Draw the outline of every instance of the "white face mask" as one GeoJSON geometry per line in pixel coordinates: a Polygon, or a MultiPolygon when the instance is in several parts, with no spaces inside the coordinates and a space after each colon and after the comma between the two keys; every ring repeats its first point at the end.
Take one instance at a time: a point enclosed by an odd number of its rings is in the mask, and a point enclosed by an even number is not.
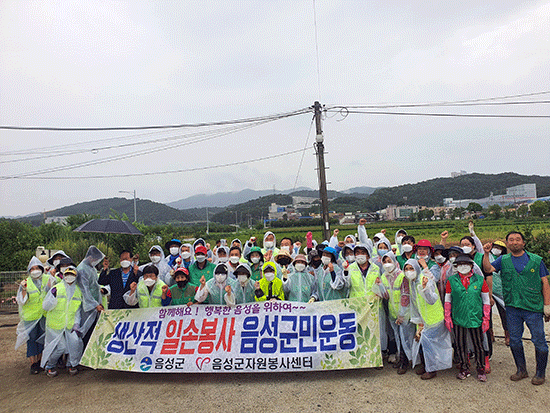
{"type": "Polygon", "coordinates": [[[170,254],[174,256],[178,255],[179,251],[179,247],[171,247],[170,250],[170,254]]]}
{"type": "Polygon", "coordinates": [[[204,262],[206,260],[206,256],[201,254],[202,255],[196,255],[196,261],[200,263],[204,262]]]}
{"type": "Polygon", "coordinates": [[[295,268],[297,272],[303,272],[305,269],[306,265],[302,263],[298,263],[294,265],[295,268]]]}
{"type": "Polygon", "coordinates": [[[360,265],[362,265],[366,263],[367,261],[367,256],[365,255],[356,255],[355,258],[356,262],[360,265]]]}
{"type": "Polygon", "coordinates": [[[464,264],[462,265],[458,265],[457,267],[457,271],[461,274],[465,275],[469,273],[471,271],[471,267],[468,265],[464,265],[464,264]]]}
{"type": "Polygon", "coordinates": [[[148,287],[150,287],[154,285],[155,285],[156,281],[157,280],[150,278],[148,278],[143,280],[144,284],[148,287]]]}
{"type": "Polygon", "coordinates": [[[227,278],[227,274],[221,273],[216,273],[215,276],[216,283],[221,284],[225,282],[227,278]]]}
{"type": "Polygon", "coordinates": [[[266,279],[268,282],[272,282],[275,278],[275,273],[273,272],[266,272],[268,273],[264,273],[265,280],[266,279]]]}
{"type": "Polygon", "coordinates": [[[465,246],[461,247],[465,255],[466,254],[470,254],[472,252],[472,248],[468,246],[465,246]]]}
{"type": "Polygon", "coordinates": [[[285,250],[289,252],[290,254],[290,246],[281,246],[281,250],[285,250]]]}
{"type": "Polygon", "coordinates": [[[76,280],[76,276],[72,275],[68,275],[64,277],[64,281],[69,284],[71,284],[76,280]]]}
{"type": "Polygon", "coordinates": [[[450,257],[449,260],[450,263],[454,263],[456,259],[456,257],[454,256],[452,257],[450,257]]]}
{"type": "Polygon", "coordinates": [[[390,273],[395,269],[395,265],[392,263],[384,263],[383,266],[384,270],[389,273],[390,273]]]}
{"type": "Polygon", "coordinates": [[[409,271],[405,271],[404,273],[407,278],[408,279],[412,281],[413,280],[416,278],[416,271],[412,270],[407,270],[409,271]]]}
{"type": "Polygon", "coordinates": [[[240,261],[240,257],[236,256],[231,256],[230,258],[229,256],[229,260],[232,264],[236,264],[240,261]]]}
{"type": "Polygon", "coordinates": [[[185,260],[189,259],[191,256],[191,252],[189,251],[185,251],[181,253],[181,257],[185,260]]]}
{"type": "Polygon", "coordinates": [[[260,257],[254,256],[256,257],[251,257],[251,261],[253,264],[257,264],[260,260],[260,257]]]}
{"type": "Polygon", "coordinates": [[[238,280],[240,284],[244,286],[248,281],[248,276],[244,274],[239,274],[237,277],[238,280]]]}
{"type": "Polygon", "coordinates": [[[267,249],[273,248],[274,246],[274,242],[272,241],[265,241],[264,243],[264,247],[267,249]]]}
{"type": "Polygon", "coordinates": [[[445,257],[441,255],[439,255],[434,258],[437,263],[443,263],[445,261],[445,257]]]}
{"type": "Polygon", "coordinates": [[[323,264],[323,265],[327,265],[331,262],[331,258],[329,257],[323,256],[322,255],[321,260],[323,264]]]}
{"type": "Polygon", "coordinates": [[[403,238],[403,236],[399,236],[396,238],[396,242],[398,243],[402,243],[401,242],[403,238]]]}
{"type": "Polygon", "coordinates": [[[29,273],[32,279],[37,279],[41,277],[43,273],[42,270],[33,270],[29,273]]]}
{"type": "Polygon", "coordinates": [[[403,244],[401,248],[403,252],[411,252],[413,250],[413,246],[409,244],[403,244]]]}
{"type": "Polygon", "coordinates": [[[224,256],[226,257],[218,257],[218,262],[223,263],[227,263],[228,261],[228,257],[224,256]]]}
{"type": "Polygon", "coordinates": [[[422,255],[424,256],[417,255],[417,260],[423,259],[424,260],[427,262],[429,259],[429,255],[422,255]]]}
{"type": "Polygon", "coordinates": [[[351,263],[355,262],[355,256],[353,255],[349,255],[346,257],[346,261],[351,264],[351,263]]]}
{"type": "Polygon", "coordinates": [[[131,263],[129,260],[124,260],[120,262],[120,266],[123,268],[126,268],[130,267],[131,263]]]}
{"type": "Polygon", "coordinates": [[[497,257],[501,255],[502,251],[498,248],[493,248],[491,251],[492,254],[497,257]]]}
{"type": "Polygon", "coordinates": [[[157,255],[149,257],[151,258],[151,262],[155,264],[159,263],[161,259],[161,257],[157,255]]]}

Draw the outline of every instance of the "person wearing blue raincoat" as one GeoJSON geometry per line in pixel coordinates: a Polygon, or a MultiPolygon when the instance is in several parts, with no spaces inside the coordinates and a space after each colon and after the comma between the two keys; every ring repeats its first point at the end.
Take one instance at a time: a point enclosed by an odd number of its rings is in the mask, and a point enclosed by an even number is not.
{"type": "Polygon", "coordinates": [[[347,297],[350,285],[348,277],[344,277],[343,270],[337,263],[337,252],[331,247],[326,247],[322,250],[321,257],[321,265],[314,269],[315,282],[312,290],[310,302],[317,301],[324,301],[342,299],[347,297]]]}

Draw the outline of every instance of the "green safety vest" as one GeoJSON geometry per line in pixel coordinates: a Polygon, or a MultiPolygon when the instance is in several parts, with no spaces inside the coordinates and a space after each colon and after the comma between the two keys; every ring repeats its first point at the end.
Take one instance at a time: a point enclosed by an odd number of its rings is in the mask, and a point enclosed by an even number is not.
{"type": "Polygon", "coordinates": [[[544,303],[542,291],[542,283],[540,275],[540,269],[542,258],[535,254],[526,252],[529,257],[529,261],[521,273],[516,271],[511,258],[511,254],[503,255],[501,261],[501,275],[503,292],[505,305],[530,311],[542,313],[544,310],[544,303]]]}
{"type": "Polygon", "coordinates": [[[34,321],[40,319],[44,314],[43,307],[42,309],[43,300],[46,294],[46,286],[49,280],[49,274],[42,274],[42,280],[41,289],[39,290],[33,281],[32,277],[28,276],[26,291],[27,289],[28,298],[25,304],[21,308],[21,318],[25,321],[34,321]]]}
{"type": "Polygon", "coordinates": [[[46,313],[46,323],[47,327],[57,330],[60,330],[65,328],[69,330],[73,328],[76,314],[82,304],[82,294],[79,287],[75,285],[75,290],[71,299],[67,300],[66,286],[64,282],[61,282],[55,285],[57,292],[56,296],[57,300],[57,305],[51,310],[46,313]]]}
{"type": "Polygon", "coordinates": [[[162,307],[162,286],[166,285],[161,279],[157,279],[156,283],[150,295],[149,288],[144,284],[143,280],[138,281],[137,291],[139,306],[139,308],[162,307]]]}
{"type": "Polygon", "coordinates": [[[200,286],[200,280],[203,275],[206,281],[208,281],[214,277],[214,270],[216,265],[208,261],[203,269],[199,269],[197,266],[197,262],[195,262],[189,266],[188,271],[189,269],[189,284],[190,284],[196,287],[200,286]]]}
{"type": "Polygon", "coordinates": [[[254,264],[250,263],[251,272],[251,276],[250,278],[255,281],[260,281],[262,278],[262,261],[261,261],[257,264],[254,264]],[[254,267],[256,265],[257,265],[257,268],[255,270],[254,267]]]}
{"type": "Polygon", "coordinates": [[[389,314],[392,319],[397,319],[399,314],[401,298],[401,286],[405,278],[403,270],[401,271],[396,278],[394,282],[393,286],[390,286],[389,280],[387,278],[386,273],[381,278],[382,282],[388,290],[389,296],[388,304],[389,314]]]}
{"type": "Polygon", "coordinates": [[[476,264],[481,268],[483,268],[483,258],[484,254],[477,252],[476,252],[473,259],[476,264]]]}
{"type": "Polygon", "coordinates": [[[419,312],[421,316],[424,321],[425,327],[432,326],[441,322],[444,320],[444,313],[442,304],[440,299],[436,300],[435,304],[429,305],[422,296],[420,292],[422,288],[421,281],[424,275],[420,273],[418,282],[410,283],[410,288],[416,287],[416,305],[419,312]]]}
{"type": "Polygon", "coordinates": [[[349,294],[350,298],[367,296],[372,299],[376,296],[372,291],[372,286],[376,280],[376,278],[380,276],[380,268],[375,264],[370,263],[366,277],[363,277],[361,270],[356,262],[354,262],[348,267],[348,271],[350,278],[351,285],[349,294]]]}
{"type": "MultiPolygon", "coordinates": [[[[399,264],[401,269],[403,269],[405,264],[408,259],[402,254],[403,255],[400,255],[396,256],[396,260],[397,260],[399,264]]],[[[415,253],[413,253],[410,259],[414,259],[416,257],[415,253]]],[[[429,265],[428,266],[429,268],[429,265]]]]}
{"type": "Polygon", "coordinates": [[[482,288],[484,280],[482,276],[474,273],[470,278],[470,283],[467,290],[462,283],[460,274],[451,275],[448,280],[451,286],[452,312],[452,319],[454,323],[465,328],[477,328],[481,326],[483,318],[482,288]]]}
{"type": "Polygon", "coordinates": [[[175,285],[171,286],[170,289],[172,297],[171,305],[184,305],[190,302],[192,303],[194,300],[195,292],[195,288],[191,285],[187,284],[184,290],[180,289],[176,283],[175,285]]]}

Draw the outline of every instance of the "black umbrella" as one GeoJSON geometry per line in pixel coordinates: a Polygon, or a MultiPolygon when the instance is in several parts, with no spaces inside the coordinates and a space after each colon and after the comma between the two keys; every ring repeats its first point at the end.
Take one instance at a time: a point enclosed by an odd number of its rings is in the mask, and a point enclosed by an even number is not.
{"type": "Polygon", "coordinates": [[[136,227],[129,222],[125,221],[110,219],[93,219],[74,229],[74,232],[104,233],[109,234],[120,234],[139,235],[143,235],[136,227]]]}

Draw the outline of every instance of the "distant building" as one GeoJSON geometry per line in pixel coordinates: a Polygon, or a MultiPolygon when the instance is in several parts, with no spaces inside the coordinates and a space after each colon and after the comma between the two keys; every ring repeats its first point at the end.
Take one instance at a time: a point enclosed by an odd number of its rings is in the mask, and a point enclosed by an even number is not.
{"type": "Polygon", "coordinates": [[[297,219],[302,215],[296,211],[293,206],[283,206],[272,203],[269,208],[268,213],[268,220],[281,220],[286,219],[290,220],[297,219]]]}
{"type": "Polygon", "coordinates": [[[45,222],[46,224],[53,223],[60,223],[58,224],[66,225],[67,223],[67,216],[53,216],[51,217],[47,217],[45,218],[45,222]]]}
{"type": "Polygon", "coordinates": [[[453,178],[464,175],[467,175],[467,172],[463,170],[459,171],[461,172],[451,172],[451,177],[453,178]]]}
{"type": "Polygon", "coordinates": [[[413,214],[419,212],[419,206],[410,206],[406,205],[404,206],[388,205],[385,209],[380,212],[384,219],[392,221],[397,220],[404,220],[409,218],[413,214]]]}
{"type": "Polygon", "coordinates": [[[522,203],[529,203],[533,202],[537,199],[536,184],[532,183],[533,184],[525,184],[512,187],[506,188],[506,194],[502,195],[494,195],[491,193],[489,197],[478,199],[471,199],[455,200],[452,198],[444,198],[443,201],[445,207],[452,208],[460,207],[465,208],[472,202],[480,204],[483,207],[487,207],[491,205],[497,205],[504,206],[522,203]]]}

